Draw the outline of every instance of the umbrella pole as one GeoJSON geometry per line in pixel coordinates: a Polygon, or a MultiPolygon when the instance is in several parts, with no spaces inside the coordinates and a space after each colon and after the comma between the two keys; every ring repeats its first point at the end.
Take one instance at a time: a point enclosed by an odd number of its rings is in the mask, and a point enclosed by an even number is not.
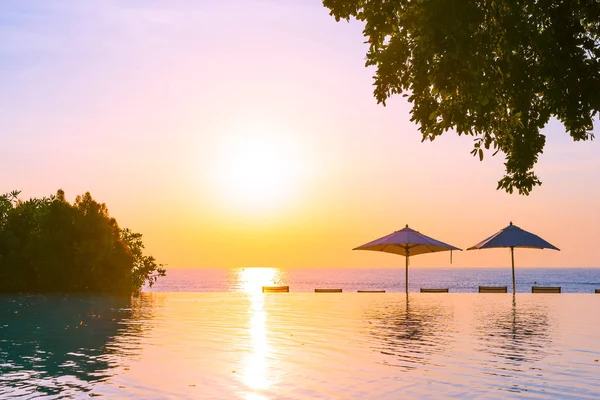
{"type": "Polygon", "coordinates": [[[512,276],[513,290],[513,294],[517,293],[516,292],[515,274],[514,263],[514,247],[510,247],[511,251],[512,269],[512,276]]]}

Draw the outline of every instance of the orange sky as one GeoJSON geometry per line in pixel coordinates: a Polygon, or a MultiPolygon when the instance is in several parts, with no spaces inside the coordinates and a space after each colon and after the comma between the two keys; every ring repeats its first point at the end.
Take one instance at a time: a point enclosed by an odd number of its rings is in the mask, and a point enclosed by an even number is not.
{"type": "MultiPolygon", "coordinates": [[[[408,225],[439,240],[466,249],[512,222],[545,238],[563,251],[518,250],[515,261],[522,266],[599,266],[596,241],[599,235],[600,167],[598,142],[572,143],[560,123],[553,122],[544,130],[548,142],[536,170],[544,184],[527,197],[495,191],[504,170],[502,155],[480,161],[469,154],[473,140],[450,133],[432,143],[421,143],[417,127],[409,122],[410,105],[397,96],[384,109],[372,97],[372,70],[364,67],[365,46],[359,23],[336,23],[318,1],[227,1],[202,4],[164,2],[148,5],[52,2],[41,7],[18,2],[7,10],[0,31],[0,52],[4,60],[0,77],[0,131],[3,141],[0,160],[0,180],[3,192],[20,188],[24,197],[48,195],[63,187],[69,200],[86,191],[107,205],[122,226],[143,233],[148,252],[170,267],[403,267],[403,257],[350,249],[408,225]]],[[[508,249],[455,253],[453,266],[504,266],[510,263],[508,249]]],[[[410,263],[415,266],[450,266],[448,253],[418,256],[410,263]]]]}

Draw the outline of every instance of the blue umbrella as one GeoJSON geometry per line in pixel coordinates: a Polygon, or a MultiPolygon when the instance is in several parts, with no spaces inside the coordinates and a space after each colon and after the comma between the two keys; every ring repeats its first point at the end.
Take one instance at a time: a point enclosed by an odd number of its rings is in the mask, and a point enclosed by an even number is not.
{"type": "Polygon", "coordinates": [[[403,229],[353,249],[354,250],[364,250],[381,251],[405,256],[406,260],[406,292],[408,295],[408,273],[409,257],[412,255],[443,251],[462,250],[458,248],[431,238],[412,229],[407,226],[403,229]]]}
{"type": "Polygon", "coordinates": [[[516,292],[514,261],[514,247],[541,249],[551,249],[561,251],[558,248],[536,235],[522,229],[510,222],[509,226],[477,244],[467,249],[468,250],[498,248],[510,248],[511,252],[512,266],[513,294],[516,292]]]}

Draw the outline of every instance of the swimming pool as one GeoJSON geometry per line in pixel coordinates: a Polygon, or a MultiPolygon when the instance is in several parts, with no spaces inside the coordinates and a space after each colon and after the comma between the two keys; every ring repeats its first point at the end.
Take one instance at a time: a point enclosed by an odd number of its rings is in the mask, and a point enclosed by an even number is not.
{"type": "Polygon", "coordinates": [[[525,397],[600,398],[600,333],[600,295],[588,294],[434,294],[409,294],[387,293],[144,293],[131,299],[102,296],[0,296],[0,396],[4,398],[77,398],[101,395],[111,398],[217,398],[270,399],[332,398],[373,399],[458,397],[463,398],[521,398],[525,397]]]}

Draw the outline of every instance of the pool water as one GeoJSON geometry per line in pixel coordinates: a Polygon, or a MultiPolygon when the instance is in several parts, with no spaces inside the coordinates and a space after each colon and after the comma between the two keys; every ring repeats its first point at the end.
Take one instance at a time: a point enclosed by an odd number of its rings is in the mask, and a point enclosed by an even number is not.
{"type": "Polygon", "coordinates": [[[0,296],[0,398],[76,398],[89,397],[163,399],[321,399],[468,398],[600,398],[600,294],[480,294],[466,293],[432,294],[366,293],[145,293],[129,299],[106,296],[0,296]]]}

